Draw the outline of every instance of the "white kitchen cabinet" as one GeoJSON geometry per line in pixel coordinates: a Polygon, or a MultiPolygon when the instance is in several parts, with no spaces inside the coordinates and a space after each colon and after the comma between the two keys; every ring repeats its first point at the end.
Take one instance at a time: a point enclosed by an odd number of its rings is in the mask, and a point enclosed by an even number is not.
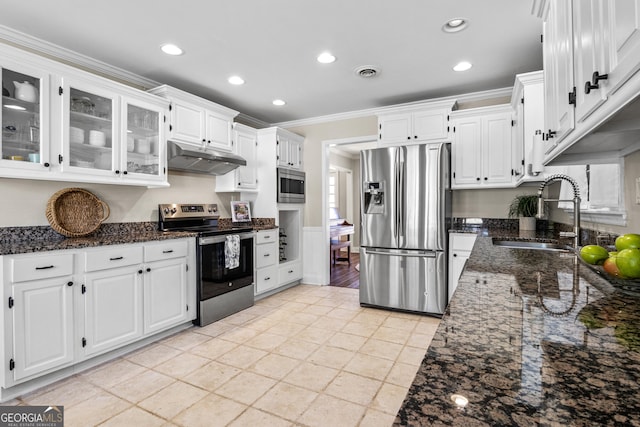
{"type": "Polygon", "coordinates": [[[149,334],[164,330],[185,322],[195,317],[196,307],[189,301],[188,288],[188,240],[171,240],[144,245],[144,281],[143,285],[144,295],[144,334],[149,334]]]}
{"type": "Polygon", "coordinates": [[[233,152],[232,131],[232,122],[238,112],[170,86],[164,85],[148,91],[151,93],[162,96],[170,100],[171,104],[170,109],[169,140],[191,145],[199,149],[212,149],[233,152]]]}
{"type": "Polygon", "coordinates": [[[604,24],[606,49],[609,54],[609,78],[605,83],[609,93],[615,93],[633,75],[640,69],[640,0],[603,0],[604,5],[603,16],[607,19],[604,24]]]}
{"type": "Polygon", "coordinates": [[[258,188],[258,166],[257,151],[258,153],[257,131],[254,129],[239,123],[234,123],[233,138],[235,151],[233,152],[246,160],[247,164],[244,166],[240,166],[231,172],[216,177],[216,192],[256,191],[258,188]]]}
{"type": "Polygon", "coordinates": [[[259,230],[256,232],[255,249],[255,273],[256,283],[255,294],[258,295],[278,287],[278,228],[267,230],[259,230]]]}
{"type": "Polygon", "coordinates": [[[512,187],[513,160],[511,154],[513,114],[510,105],[503,105],[456,111],[450,114],[453,125],[452,160],[452,188],[477,188],[484,187],[489,188],[512,187]]]}
{"type": "Polygon", "coordinates": [[[87,251],[85,255],[86,274],[84,275],[82,288],[84,331],[81,341],[84,356],[93,356],[119,347],[140,338],[143,332],[142,292],[143,268],[142,270],[143,250],[142,245],[123,245],[87,251]]]}
{"type": "Polygon", "coordinates": [[[29,82],[39,90],[38,102],[16,101],[9,97],[3,97],[3,106],[14,106],[3,109],[3,127],[16,128],[16,132],[2,132],[3,161],[0,176],[4,177],[147,186],[167,186],[164,121],[169,104],[166,100],[92,74],[7,46],[1,46],[3,80],[18,79],[29,82]],[[138,123],[131,123],[130,118],[144,116],[138,123]]]}
{"type": "Polygon", "coordinates": [[[396,109],[392,112],[378,115],[378,122],[379,132],[378,139],[380,143],[389,144],[405,144],[409,142],[421,142],[446,139],[448,136],[448,122],[449,114],[454,107],[455,103],[450,101],[429,103],[418,107],[396,109]]]}
{"type": "Polygon", "coordinates": [[[298,170],[302,169],[303,148],[303,138],[293,135],[279,134],[281,135],[277,135],[276,150],[277,164],[281,167],[285,167],[298,170]]]}
{"type": "Polygon", "coordinates": [[[451,300],[457,286],[461,274],[473,248],[477,235],[469,233],[450,233],[449,238],[449,272],[448,295],[448,299],[451,300]]]}
{"type": "Polygon", "coordinates": [[[513,159],[514,179],[518,185],[523,183],[544,180],[542,160],[542,154],[544,150],[542,136],[544,129],[544,84],[542,71],[538,71],[516,75],[511,101],[512,108],[515,113],[515,123],[512,148],[513,152],[513,159]]]}

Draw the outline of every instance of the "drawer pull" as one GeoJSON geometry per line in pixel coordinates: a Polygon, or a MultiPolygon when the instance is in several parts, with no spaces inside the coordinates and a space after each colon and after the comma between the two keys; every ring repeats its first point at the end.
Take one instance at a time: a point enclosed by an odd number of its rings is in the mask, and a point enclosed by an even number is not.
{"type": "Polygon", "coordinates": [[[171,250],[164,250],[163,253],[165,254],[172,253],[175,251],[171,250]]]}
{"type": "Polygon", "coordinates": [[[110,258],[110,261],[122,260],[125,257],[121,256],[118,256],[120,257],[114,257],[110,258]]]}
{"type": "Polygon", "coordinates": [[[265,277],[264,281],[265,280],[266,281],[270,280],[270,277],[265,277]]]}
{"type": "Polygon", "coordinates": [[[288,273],[293,273],[293,270],[289,270],[288,273]]]}
{"type": "Polygon", "coordinates": [[[36,267],[34,268],[37,270],[42,270],[54,268],[54,265],[48,265],[50,266],[36,267]]]}
{"type": "Polygon", "coordinates": [[[262,255],[265,257],[269,257],[271,255],[267,253],[267,254],[262,255]]]}
{"type": "Polygon", "coordinates": [[[271,235],[265,235],[264,238],[267,239],[271,238],[271,235]]]}

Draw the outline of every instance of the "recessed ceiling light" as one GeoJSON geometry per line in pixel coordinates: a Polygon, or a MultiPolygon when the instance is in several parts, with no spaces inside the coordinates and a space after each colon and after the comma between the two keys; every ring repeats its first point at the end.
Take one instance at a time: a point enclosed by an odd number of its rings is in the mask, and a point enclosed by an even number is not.
{"type": "Polygon", "coordinates": [[[444,32],[451,33],[462,31],[464,29],[468,26],[468,20],[464,18],[453,18],[448,21],[443,25],[442,29],[444,32]]]}
{"type": "Polygon", "coordinates": [[[165,44],[161,46],[161,50],[166,54],[176,56],[181,55],[184,53],[182,49],[177,46],[173,44],[165,44]]]}
{"type": "Polygon", "coordinates": [[[455,65],[453,68],[454,71],[465,71],[470,69],[471,67],[472,69],[472,64],[466,61],[462,61],[455,65]]]}
{"type": "Polygon", "coordinates": [[[317,57],[317,61],[321,63],[327,64],[335,62],[336,58],[335,56],[328,52],[324,52],[317,57]]]}
{"type": "Polygon", "coordinates": [[[272,101],[272,104],[276,106],[283,106],[287,103],[283,100],[279,99],[276,99],[272,101]]]}
{"type": "Polygon", "coordinates": [[[238,76],[232,76],[228,78],[228,82],[231,84],[236,85],[241,85],[245,83],[244,79],[238,76]]]}

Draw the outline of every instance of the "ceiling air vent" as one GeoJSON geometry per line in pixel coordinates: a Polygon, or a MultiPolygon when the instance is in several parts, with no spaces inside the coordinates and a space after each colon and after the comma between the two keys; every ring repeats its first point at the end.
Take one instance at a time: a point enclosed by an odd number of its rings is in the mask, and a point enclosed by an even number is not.
{"type": "Polygon", "coordinates": [[[363,78],[371,78],[377,76],[379,73],[379,69],[374,66],[368,65],[366,66],[362,66],[355,69],[355,74],[363,78]]]}

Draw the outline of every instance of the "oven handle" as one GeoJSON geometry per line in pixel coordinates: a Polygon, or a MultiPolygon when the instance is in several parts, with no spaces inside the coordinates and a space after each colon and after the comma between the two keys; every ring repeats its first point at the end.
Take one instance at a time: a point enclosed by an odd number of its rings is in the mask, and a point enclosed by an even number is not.
{"type": "MultiPolygon", "coordinates": [[[[226,241],[226,235],[218,236],[199,237],[199,246],[208,245],[219,243],[222,243],[226,241]]],[[[253,231],[248,233],[240,233],[239,235],[241,240],[252,238],[254,237],[253,231]]]]}

